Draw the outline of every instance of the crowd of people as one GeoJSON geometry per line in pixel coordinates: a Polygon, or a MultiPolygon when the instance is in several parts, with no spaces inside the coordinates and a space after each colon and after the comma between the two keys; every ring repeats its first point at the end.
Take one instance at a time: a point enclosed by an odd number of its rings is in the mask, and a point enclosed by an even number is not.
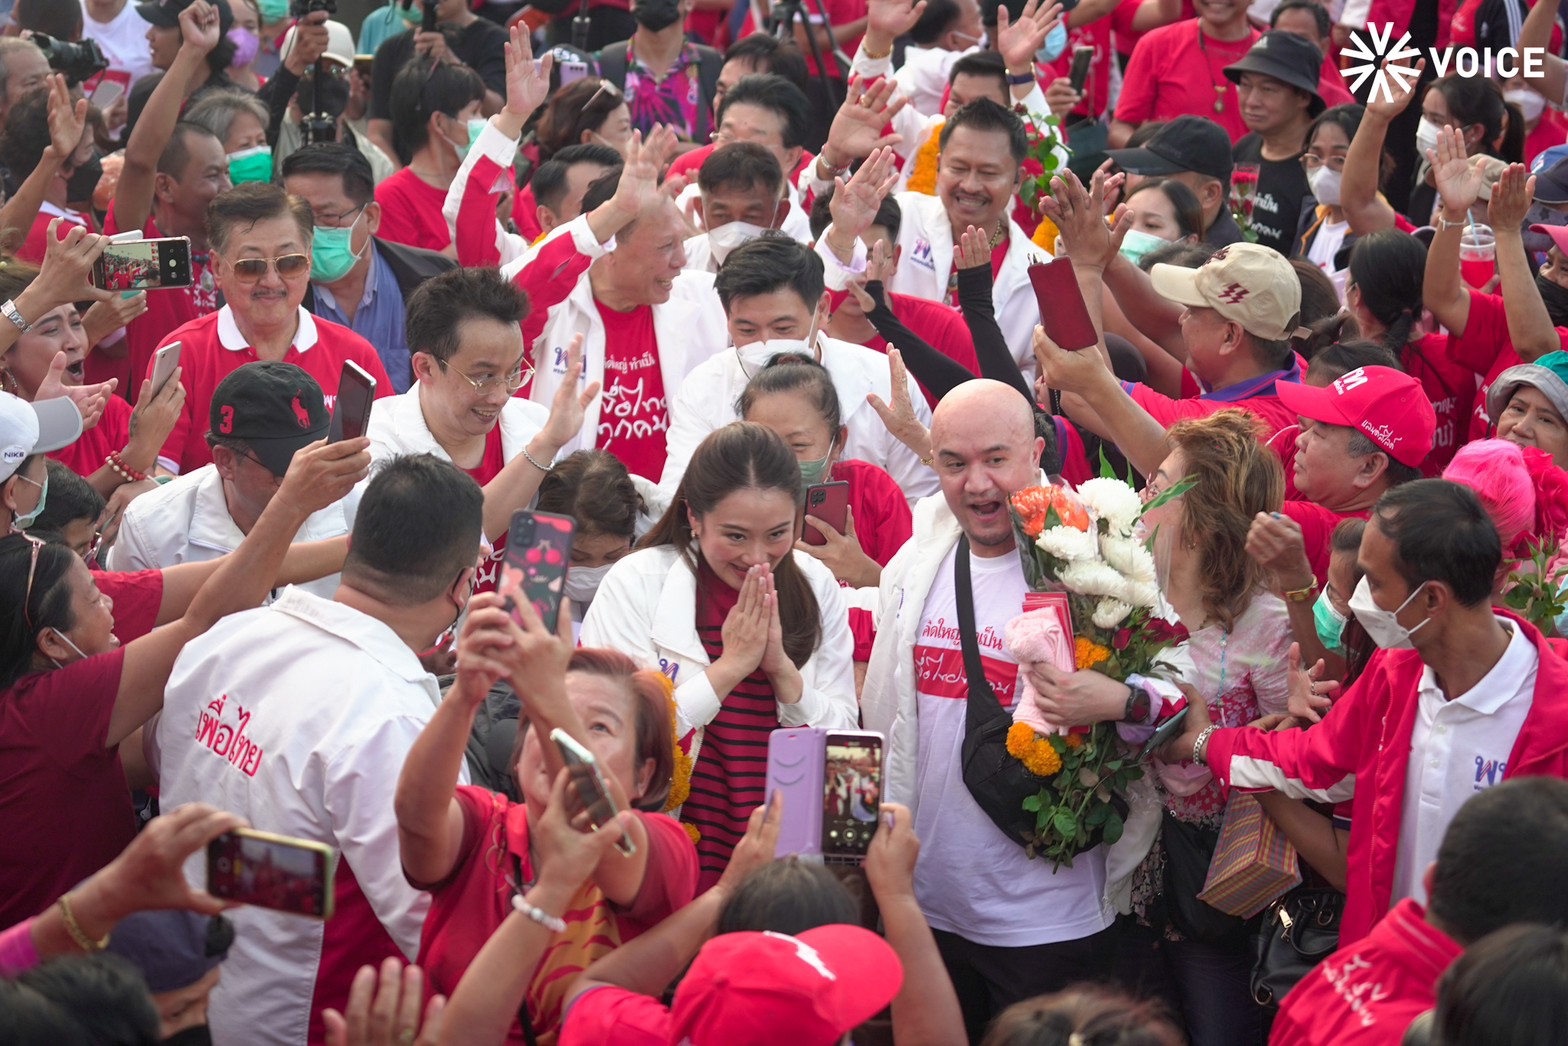
{"type": "Polygon", "coordinates": [[[1079,0],[819,0],[770,6],[715,0],[393,0],[371,12],[320,0],[0,0],[0,633],[0,1038],[9,1043],[586,1044],[1001,1046],[1534,1046],[1568,1026],[1568,631],[1568,26],[1545,0],[1079,0]],[[1168,659],[1147,675],[1105,670],[1115,656],[1030,661],[1007,637],[1034,593],[1012,495],[1042,485],[1062,504],[1126,475],[1168,659]],[[1070,862],[1052,861],[996,819],[976,697],[1056,725],[1063,754],[1108,735],[1142,776],[1115,796],[1086,768],[1081,785],[1108,804],[1070,862]],[[500,582],[522,511],[571,517],[570,562],[542,595],[500,582]],[[826,747],[820,795],[786,786],[770,754],[782,731],[862,739],[826,747]],[[1214,882],[1247,845],[1289,881],[1242,912],[1225,906],[1214,882]],[[1390,24],[1421,49],[1410,75],[1344,76],[1358,44],[1390,24]],[[1542,52],[1527,76],[1431,59],[1464,48],[1542,52]]]}

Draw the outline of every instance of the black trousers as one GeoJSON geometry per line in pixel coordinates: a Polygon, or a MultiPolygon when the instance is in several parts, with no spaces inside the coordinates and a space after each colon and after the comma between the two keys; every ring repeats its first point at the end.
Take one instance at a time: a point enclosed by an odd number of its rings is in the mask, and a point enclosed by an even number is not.
{"type": "Polygon", "coordinates": [[[1081,981],[1107,981],[1112,973],[1116,951],[1116,927],[1077,940],[1026,947],[998,947],[974,943],[954,934],[938,930],[932,931],[960,1003],[970,1043],[978,1043],[990,1022],[1003,1010],[1014,1003],[1043,994],[1054,992],[1081,981]]]}

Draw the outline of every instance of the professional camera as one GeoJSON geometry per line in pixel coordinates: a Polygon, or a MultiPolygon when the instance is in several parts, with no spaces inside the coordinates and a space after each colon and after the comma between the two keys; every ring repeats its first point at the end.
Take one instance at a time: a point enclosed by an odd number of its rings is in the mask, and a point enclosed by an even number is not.
{"type": "Polygon", "coordinates": [[[336,0],[290,0],[289,13],[291,17],[297,19],[314,12],[325,11],[330,17],[336,15],[336,0]]]}
{"type": "Polygon", "coordinates": [[[75,85],[91,78],[108,67],[109,63],[97,42],[90,39],[75,43],[56,39],[43,33],[32,32],[28,38],[44,53],[51,68],[65,76],[69,84],[75,85]]]}

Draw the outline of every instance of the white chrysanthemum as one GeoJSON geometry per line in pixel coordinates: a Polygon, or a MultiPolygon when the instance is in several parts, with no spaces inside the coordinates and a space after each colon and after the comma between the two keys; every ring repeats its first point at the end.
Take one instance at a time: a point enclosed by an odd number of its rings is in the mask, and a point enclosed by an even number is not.
{"type": "Polygon", "coordinates": [[[1119,599],[1111,598],[1101,598],[1092,616],[1093,624],[1098,628],[1108,630],[1118,627],[1132,611],[1133,607],[1119,599]]]}
{"type": "Polygon", "coordinates": [[[1110,534],[1120,536],[1130,535],[1142,509],[1141,501],[1137,492],[1123,481],[1109,478],[1095,478],[1087,481],[1076,488],[1077,495],[1091,515],[1107,524],[1110,534]]]}
{"type": "Polygon", "coordinates": [[[1043,530],[1035,543],[1043,551],[1059,559],[1070,562],[1093,560],[1098,556],[1097,540],[1094,534],[1066,526],[1057,526],[1043,530]]]}
{"type": "Polygon", "coordinates": [[[1058,579],[1069,591],[1085,595],[1122,599],[1127,588],[1127,583],[1120,573],[1102,562],[1070,562],[1061,572],[1058,579]]]}
{"type": "Polygon", "coordinates": [[[1101,539],[1101,553],[1106,562],[1132,582],[1153,585],[1156,581],[1156,568],[1153,556],[1143,544],[1134,539],[1107,536],[1101,539]]]}
{"type": "Polygon", "coordinates": [[[1124,582],[1124,587],[1121,598],[1136,608],[1150,609],[1155,607],[1161,597],[1154,583],[1145,583],[1129,579],[1124,582]]]}

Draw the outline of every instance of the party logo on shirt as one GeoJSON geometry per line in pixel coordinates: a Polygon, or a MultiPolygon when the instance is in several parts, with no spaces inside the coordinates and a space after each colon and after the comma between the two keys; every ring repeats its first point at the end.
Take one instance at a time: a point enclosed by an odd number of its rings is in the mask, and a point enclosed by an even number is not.
{"type": "Polygon", "coordinates": [[[1476,755],[1474,759],[1475,767],[1475,790],[1479,791],[1495,784],[1504,777],[1506,765],[1505,760],[1487,759],[1481,755],[1476,755]]]}
{"type": "Polygon", "coordinates": [[[931,242],[927,238],[919,237],[916,241],[911,257],[914,263],[934,272],[935,266],[931,242]]]}
{"type": "Polygon", "coordinates": [[[197,743],[205,746],[250,777],[254,777],[260,766],[264,750],[245,736],[252,714],[236,701],[233,706],[235,714],[233,724],[225,720],[225,710],[230,695],[224,694],[209,702],[200,713],[195,735],[197,743]]]}

